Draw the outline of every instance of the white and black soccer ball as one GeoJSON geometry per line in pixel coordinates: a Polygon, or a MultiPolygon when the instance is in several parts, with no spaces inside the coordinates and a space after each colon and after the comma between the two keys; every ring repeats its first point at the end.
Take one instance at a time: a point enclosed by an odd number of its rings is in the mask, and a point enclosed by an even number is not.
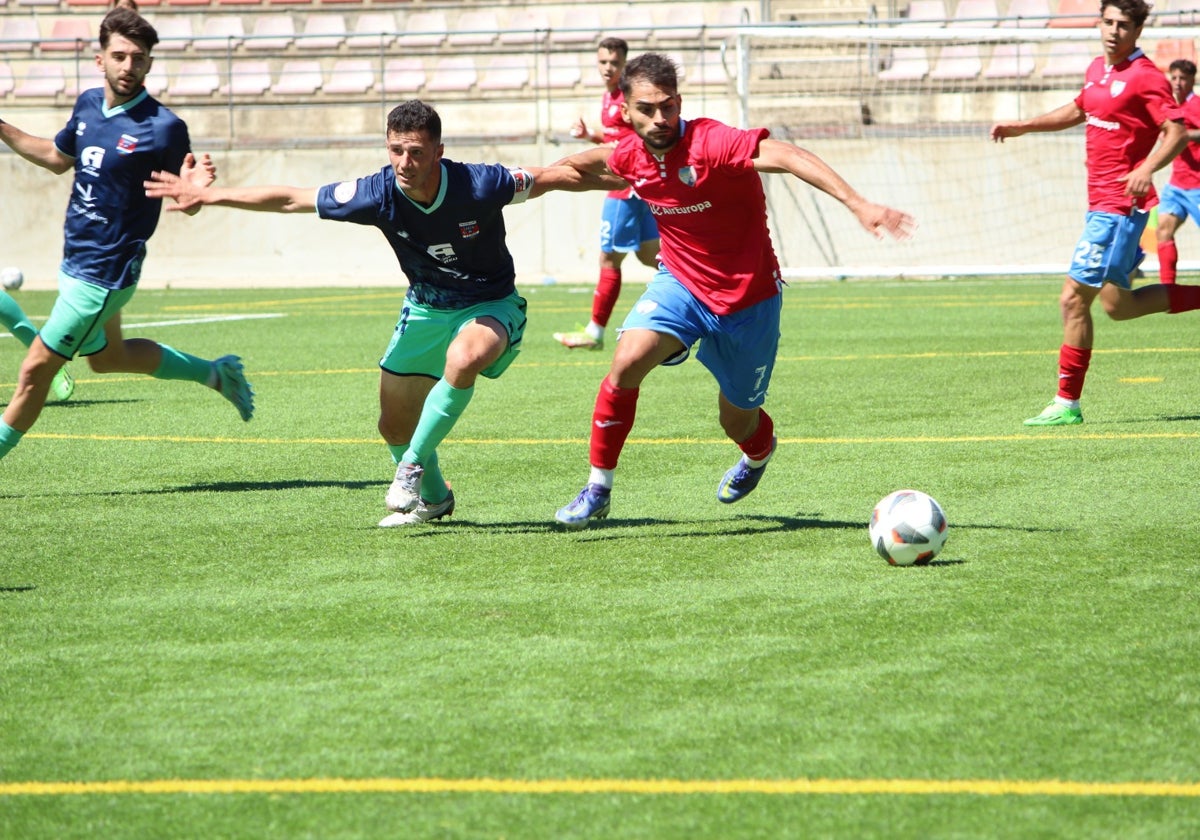
{"type": "Polygon", "coordinates": [[[0,270],[0,285],[6,290],[13,291],[21,288],[24,281],[24,277],[22,272],[18,267],[8,266],[0,270]]]}
{"type": "Polygon", "coordinates": [[[903,489],[892,492],[879,501],[872,512],[869,528],[871,542],[878,554],[892,566],[927,565],[942,549],[947,539],[948,523],[944,511],[936,500],[919,490],[903,489]]]}

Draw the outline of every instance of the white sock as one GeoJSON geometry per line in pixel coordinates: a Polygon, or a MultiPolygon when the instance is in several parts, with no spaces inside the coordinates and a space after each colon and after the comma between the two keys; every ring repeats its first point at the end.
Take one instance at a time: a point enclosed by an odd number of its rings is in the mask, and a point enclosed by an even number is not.
{"type": "Polygon", "coordinates": [[[1080,401],[1061,397],[1056,395],[1054,399],[1055,403],[1066,408],[1072,409],[1076,409],[1080,408],[1080,401]]]}
{"type": "Polygon", "coordinates": [[[590,472],[589,479],[589,484],[596,484],[611,490],[613,483],[613,470],[604,469],[592,467],[590,472]]]}
{"type": "Polygon", "coordinates": [[[590,320],[588,324],[585,328],[585,332],[593,339],[599,341],[603,339],[606,328],[601,326],[590,320]]]}

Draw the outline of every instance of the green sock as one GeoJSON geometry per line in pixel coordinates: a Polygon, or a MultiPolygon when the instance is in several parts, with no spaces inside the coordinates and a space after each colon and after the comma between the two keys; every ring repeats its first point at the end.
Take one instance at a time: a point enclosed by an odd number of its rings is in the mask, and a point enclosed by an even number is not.
{"type": "Polygon", "coordinates": [[[401,460],[424,465],[456,423],[472,397],[474,388],[458,389],[453,387],[443,379],[439,379],[426,398],[413,438],[401,460]]]}
{"type": "Polygon", "coordinates": [[[174,349],[166,345],[160,344],[162,352],[162,358],[158,367],[151,376],[155,378],[166,380],[182,380],[191,381],[206,385],[212,386],[213,368],[211,362],[174,349]]]}
{"type": "Polygon", "coordinates": [[[23,432],[18,431],[1,420],[0,421],[0,458],[2,458],[10,451],[14,448],[23,436],[23,432]]]}
{"type": "Polygon", "coordinates": [[[0,321],[24,346],[29,347],[37,334],[37,330],[28,319],[20,306],[11,296],[4,292],[0,292],[0,321]]]}

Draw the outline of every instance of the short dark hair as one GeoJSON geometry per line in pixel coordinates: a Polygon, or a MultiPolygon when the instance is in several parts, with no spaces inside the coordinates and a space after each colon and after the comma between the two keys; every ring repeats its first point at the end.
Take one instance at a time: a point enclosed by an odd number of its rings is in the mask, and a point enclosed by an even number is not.
{"type": "Polygon", "coordinates": [[[620,86],[623,94],[627,99],[631,94],[632,82],[637,78],[663,90],[668,90],[674,93],[678,91],[678,69],[674,61],[661,53],[644,53],[629,61],[622,75],[620,86]]]}
{"type": "Polygon", "coordinates": [[[1151,7],[1143,0],[1101,0],[1100,11],[1102,15],[1105,8],[1112,6],[1124,13],[1135,26],[1142,26],[1150,15],[1151,7]]]}
{"type": "Polygon", "coordinates": [[[112,0],[109,4],[110,8],[114,8],[123,7],[128,8],[134,11],[140,11],[137,0],[112,0]]]}
{"type": "Polygon", "coordinates": [[[113,34],[118,34],[142,46],[149,52],[160,41],[156,29],[136,11],[125,7],[116,7],[107,13],[100,25],[99,34],[99,42],[102,50],[106,49],[113,34]]]}
{"type": "Polygon", "coordinates": [[[607,37],[599,42],[598,49],[603,49],[618,54],[623,60],[628,54],[628,43],[623,39],[615,37],[607,37]]]}
{"type": "Polygon", "coordinates": [[[1171,62],[1168,69],[1170,71],[1180,71],[1185,75],[1191,77],[1195,77],[1197,70],[1197,65],[1189,59],[1180,58],[1171,62]]]}
{"type": "Polygon", "coordinates": [[[418,100],[409,100],[393,108],[387,117],[387,133],[426,132],[434,142],[440,144],[441,140],[442,129],[440,117],[432,107],[418,100]]]}

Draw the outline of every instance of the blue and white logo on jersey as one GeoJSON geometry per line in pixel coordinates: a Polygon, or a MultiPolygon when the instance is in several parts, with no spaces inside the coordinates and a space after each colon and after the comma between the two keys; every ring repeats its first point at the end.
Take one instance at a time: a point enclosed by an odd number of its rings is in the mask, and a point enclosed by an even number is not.
{"type": "Polygon", "coordinates": [[[116,148],[119,154],[130,154],[135,151],[138,143],[138,138],[132,135],[126,134],[122,134],[118,140],[116,148]]]}
{"type": "Polygon", "coordinates": [[[77,136],[82,136],[87,128],[87,123],[81,120],[78,124],[75,132],[77,136]]]}
{"type": "Polygon", "coordinates": [[[680,169],[678,174],[681,182],[690,187],[696,185],[696,174],[692,166],[685,166],[680,169]]]}
{"type": "Polygon", "coordinates": [[[96,175],[101,167],[103,162],[105,151],[102,147],[96,146],[89,146],[84,148],[80,156],[81,164],[83,170],[92,175],[96,175]]]}
{"type": "Polygon", "coordinates": [[[471,239],[479,235],[480,229],[478,222],[475,220],[470,220],[457,223],[463,239],[471,239]]]}
{"type": "Polygon", "coordinates": [[[337,184],[333,191],[333,198],[340,204],[344,204],[351,200],[355,195],[357,191],[357,182],[353,181],[345,181],[337,184]]]}

